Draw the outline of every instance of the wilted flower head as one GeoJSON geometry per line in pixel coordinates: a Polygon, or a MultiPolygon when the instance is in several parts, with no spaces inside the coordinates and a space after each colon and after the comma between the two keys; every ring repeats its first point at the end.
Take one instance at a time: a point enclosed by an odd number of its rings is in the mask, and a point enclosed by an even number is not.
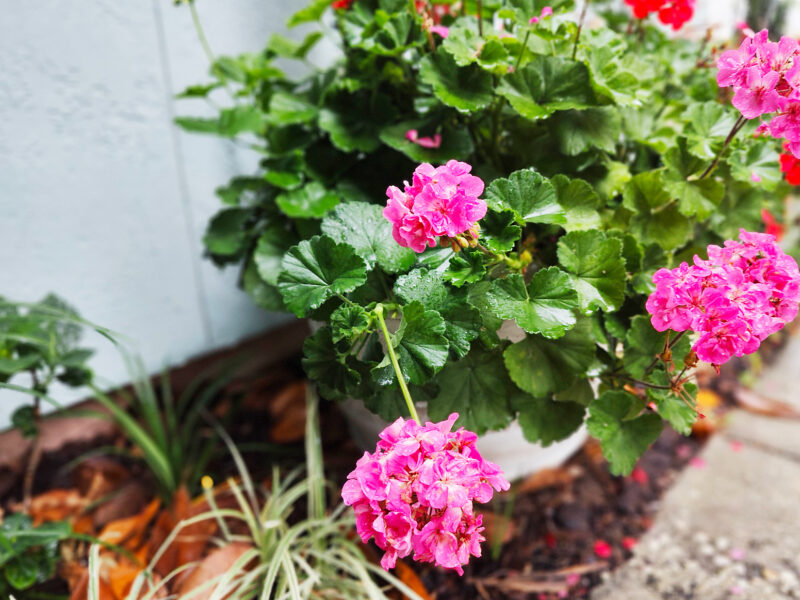
{"type": "Polygon", "coordinates": [[[701,360],[719,365],[736,356],[755,352],[766,337],[782,328],[797,316],[800,299],[800,272],[794,259],[784,253],[773,235],[740,230],[739,241],[729,240],[721,247],[714,245],[708,246],[708,261],[695,256],[693,266],[685,263],[674,269],[661,269],[652,276],[656,289],[647,300],[646,306],[655,330],[693,331],[700,336],[692,348],[701,360]]]}
{"type": "Polygon", "coordinates": [[[487,503],[496,491],[508,490],[509,485],[496,465],[483,459],[475,446],[477,435],[462,428],[451,431],[459,414],[453,413],[445,422],[420,424],[399,418],[381,432],[375,453],[365,453],[349,476],[342,490],[343,501],[354,509],[358,534],[365,543],[371,539],[385,552],[380,564],[386,569],[394,568],[397,559],[413,554],[414,560],[434,563],[462,574],[470,556],[481,556],[480,542],[484,541],[481,515],[474,514],[472,502],[487,503]]]}
{"type": "Polygon", "coordinates": [[[478,198],[484,190],[484,182],[479,178],[470,174],[471,166],[467,163],[451,160],[445,165],[436,168],[427,163],[420,164],[415,170],[411,184],[406,182],[402,191],[394,185],[387,189],[388,202],[382,214],[393,224],[393,235],[398,244],[418,252],[423,252],[427,246],[435,247],[438,237],[455,238],[464,234],[477,237],[476,223],[486,214],[487,204],[478,198]]]}

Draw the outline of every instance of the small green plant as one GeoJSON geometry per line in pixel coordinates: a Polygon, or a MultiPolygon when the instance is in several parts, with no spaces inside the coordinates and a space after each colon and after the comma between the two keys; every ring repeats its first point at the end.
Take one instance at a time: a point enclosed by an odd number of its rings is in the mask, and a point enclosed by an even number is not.
{"type": "Polygon", "coordinates": [[[158,390],[146,372],[141,360],[123,351],[133,383],[131,391],[120,390],[111,395],[92,382],[89,386],[94,398],[110,413],[111,417],[127,438],[140,452],[141,458],[154,478],[159,494],[165,502],[169,503],[178,489],[184,485],[191,492],[199,489],[199,481],[214,450],[215,437],[210,428],[204,426],[201,415],[231,378],[225,374],[209,377],[200,377],[193,381],[179,397],[174,396],[168,374],[162,374],[158,390]]]}
{"type": "MultiPolygon", "coordinates": [[[[92,381],[92,372],[87,363],[94,352],[79,345],[86,322],[82,320],[75,309],[56,295],[50,294],[39,302],[30,304],[10,302],[0,297],[0,389],[4,388],[30,396],[33,401],[17,408],[12,415],[12,425],[19,429],[24,436],[34,438],[23,483],[23,495],[25,503],[29,502],[36,470],[41,458],[41,444],[38,436],[42,399],[57,407],[61,406],[48,396],[49,389],[55,381],[71,387],[81,387],[92,381]]],[[[95,328],[104,335],[108,335],[107,331],[95,328]]]]}
{"type": "MultiPolygon", "coordinates": [[[[310,387],[307,396],[306,457],[305,478],[297,470],[283,477],[277,467],[273,469],[269,488],[255,484],[236,447],[224,431],[219,431],[236,463],[239,473],[238,479],[229,478],[227,482],[238,503],[235,509],[217,508],[211,489],[206,493],[213,510],[179,523],[133,585],[128,600],[159,598],[165,589],[152,578],[153,570],[161,556],[184,528],[201,521],[215,519],[219,524],[220,535],[219,544],[242,542],[252,545],[227,572],[208,581],[185,596],[213,593],[214,598],[278,600],[303,600],[315,598],[330,600],[387,599],[383,586],[398,590],[412,600],[420,597],[399,580],[368,561],[352,536],[354,518],[343,504],[328,510],[319,431],[318,400],[310,387]],[[306,518],[296,520],[298,506],[307,506],[306,518]]],[[[180,572],[192,565],[181,565],[180,572]]]]}
{"type": "Polygon", "coordinates": [[[69,524],[65,522],[51,522],[33,527],[31,518],[23,514],[12,514],[3,518],[0,524],[0,597],[7,598],[13,593],[20,599],[27,597],[25,593],[37,584],[51,579],[54,575],[59,556],[58,547],[60,542],[70,537],[72,533],[69,524]]]}

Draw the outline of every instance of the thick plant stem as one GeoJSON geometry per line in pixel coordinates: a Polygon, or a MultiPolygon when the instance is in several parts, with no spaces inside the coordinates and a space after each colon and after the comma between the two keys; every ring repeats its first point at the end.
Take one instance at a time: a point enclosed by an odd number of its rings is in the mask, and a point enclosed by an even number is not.
{"type": "Polygon", "coordinates": [[[575,60],[576,58],[578,46],[580,39],[582,30],[587,13],[590,0],[585,0],[582,11],[580,16],[577,30],[572,53],[572,60],[575,60]]]}
{"type": "Polygon", "coordinates": [[[482,19],[483,9],[482,11],[483,5],[482,0],[477,0],[477,12],[478,26],[479,34],[482,38],[483,34],[483,17],[482,19]]]}
{"type": "Polygon", "coordinates": [[[392,345],[391,338],[384,318],[382,305],[378,304],[375,309],[374,312],[377,317],[386,345],[386,349],[397,378],[400,388],[410,414],[413,419],[419,424],[421,423],[400,367],[396,354],[392,345]]]}
{"type": "Polygon", "coordinates": [[[699,181],[710,175],[719,162],[722,156],[738,132],[743,127],[747,120],[747,119],[741,115],[734,125],[724,142],[723,146],[717,154],[712,162],[703,173],[698,177],[699,181]]]}

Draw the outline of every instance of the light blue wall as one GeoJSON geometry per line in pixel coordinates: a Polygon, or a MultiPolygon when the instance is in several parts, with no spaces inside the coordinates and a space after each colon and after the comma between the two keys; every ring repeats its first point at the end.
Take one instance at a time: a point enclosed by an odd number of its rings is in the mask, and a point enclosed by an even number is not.
{"type": "MultiPolygon", "coordinates": [[[[152,372],[283,322],[285,316],[266,314],[236,288],[236,269],[221,271],[202,258],[201,237],[208,218],[220,205],[212,191],[233,175],[253,171],[258,157],[231,142],[179,132],[171,123],[176,114],[202,115],[209,110],[203,101],[175,101],[172,96],[187,85],[205,80],[208,64],[195,33],[188,8],[165,0],[97,0],[77,3],[64,0],[7,3],[0,19],[0,248],[3,268],[0,295],[19,300],[35,300],[52,290],[72,302],[85,317],[131,337],[152,372]]],[[[299,6],[300,2],[252,0],[196,0],[212,49],[219,55],[260,50],[272,31],[282,31],[285,18],[299,6]]],[[[87,343],[101,349],[92,364],[97,373],[116,383],[126,381],[126,372],[116,352],[104,340],[87,337],[87,343]]],[[[21,398],[0,390],[0,429],[21,398]]],[[[53,390],[63,401],[75,397],[64,390],[53,390]]]]}

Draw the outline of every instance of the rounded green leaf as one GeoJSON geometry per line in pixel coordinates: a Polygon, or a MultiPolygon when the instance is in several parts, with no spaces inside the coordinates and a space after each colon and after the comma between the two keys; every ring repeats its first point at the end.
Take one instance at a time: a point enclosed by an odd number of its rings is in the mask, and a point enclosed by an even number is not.
{"type": "Polygon", "coordinates": [[[327,190],[320,182],[314,181],[298,189],[283,192],[277,196],[276,203],[283,213],[292,218],[320,218],[341,202],[335,191],[327,190]]]}
{"type": "Polygon", "coordinates": [[[580,300],[581,310],[587,313],[600,309],[609,312],[615,311],[622,305],[627,277],[624,259],[622,255],[622,244],[619,239],[607,237],[602,231],[576,231],[568,234],[560,239],[558,245],[558,257],[560,263],[571,275],[580,300]]]}
{"type": "Polygon", "coordinates": [[[435,95],[445,104],[465,113],[477,111],[489,105],[493,98],[492,91],[492,75],[475,65],[467,67],[459,67],[451,55],[440,48],[436,53],[426,55],[422,60],[420,67],[420,77],[423,82],[432,86],[435,95]]]}
{"type": "Polygon", "coordinates": [[[522,395],[510,381],[499,352],[488,353],[475,350],[463,359],[447,365],[436,378],[439,389],[438,395],[430,400],[428,406],[429,417],[436,421],[445,419],[453,412],[459,412],[459,419],[457,424],[480,434],[490,429],[501,429],[509,424],[514,416],[509,401],[515,396],[522,395]]]}
{"type": "Polygon", "coordinates": [[[488,206],[496,211],[511,210],[517,221],[521,226],[525,223],[550,223],[561,224],[565,223],[565,211],[558,203],[556,199],[556,191],[551,182],[533,169],[525,169],[514,172],[507,178],[500,178],[493,181],[486,190],[485,196],[488,206]]]}
{"type": "Polygon", "coordinates": [[[523,329],[529,333],[537,333],[549,338],[557,338],[562,336],[577,323],[575,311],[578,307],[578,296],[569,276],[555,266],[539,271],[535,274],[530,283],[526,286],[521,275],[513,274],[504,279],[495,280],[487,297],[489,303],[497,316],[503,319],[512,319],[523,329]]]}
{"type": "Polygon", "coordinates": [[[538,335],[530,335],[520,342],[511,345],[504,351],[504,359],[511,379],[523,390],[536,397],[544,397],[550,394],[568,389],[578,376],[583,376],[594,360],[595,354],[595,343],[592,338],[588,321],[582,321],[562,338],[550,340],[538,335]]]}
{"type": "Polygon", "coordinates": [[[348,244],[338,244],[328,236],[315,236],[308,240],[302,241],[288,251],[282,262],[282,270],[278,278],[277,286],[288,308],[299,317],[303,317],[311,310],[319,307],[329,298],[352,291],[366,281],[367,269],[363,259],[348,244]]]}
{"type": "Polygon", "coordinates": [[[612,473],[616,475],[627,475],[632,471],[638,459],[659,436],[663,427],[663,421],[655,414],[647,414],[626,421],[637,400],[635,396],[623,391],[610,391],[602,395],[590,405],[587,426],[589,433],[600,441],[604,455],[608,461],[612,473]]]}
{"type": "Polygon", "coordinates": [[[388,273],[398,273],[408,270],[415,263],[416,255],[412,250],[401,246],[393,239],[391,223],[383,216],[381,207],[363,202],[351,202],[341,204],[330,214],[324,218],[321,226],[323,233],[340,243],[346,243],[352,246],[358,255],[362,257],[370,270],[377,263],[388,273]]]}
{"type": "Polygon", "coordinates": [[[535,120],[547,117],[555,111],[586,108],[594,104],[594,95],[591,87],[588,70],[584,64],[560,57],[535,55],[531,61],[523,67],[504,77],[497,89],[497,93],[506,98],[514,109],[525,118],[535,120]]]}

